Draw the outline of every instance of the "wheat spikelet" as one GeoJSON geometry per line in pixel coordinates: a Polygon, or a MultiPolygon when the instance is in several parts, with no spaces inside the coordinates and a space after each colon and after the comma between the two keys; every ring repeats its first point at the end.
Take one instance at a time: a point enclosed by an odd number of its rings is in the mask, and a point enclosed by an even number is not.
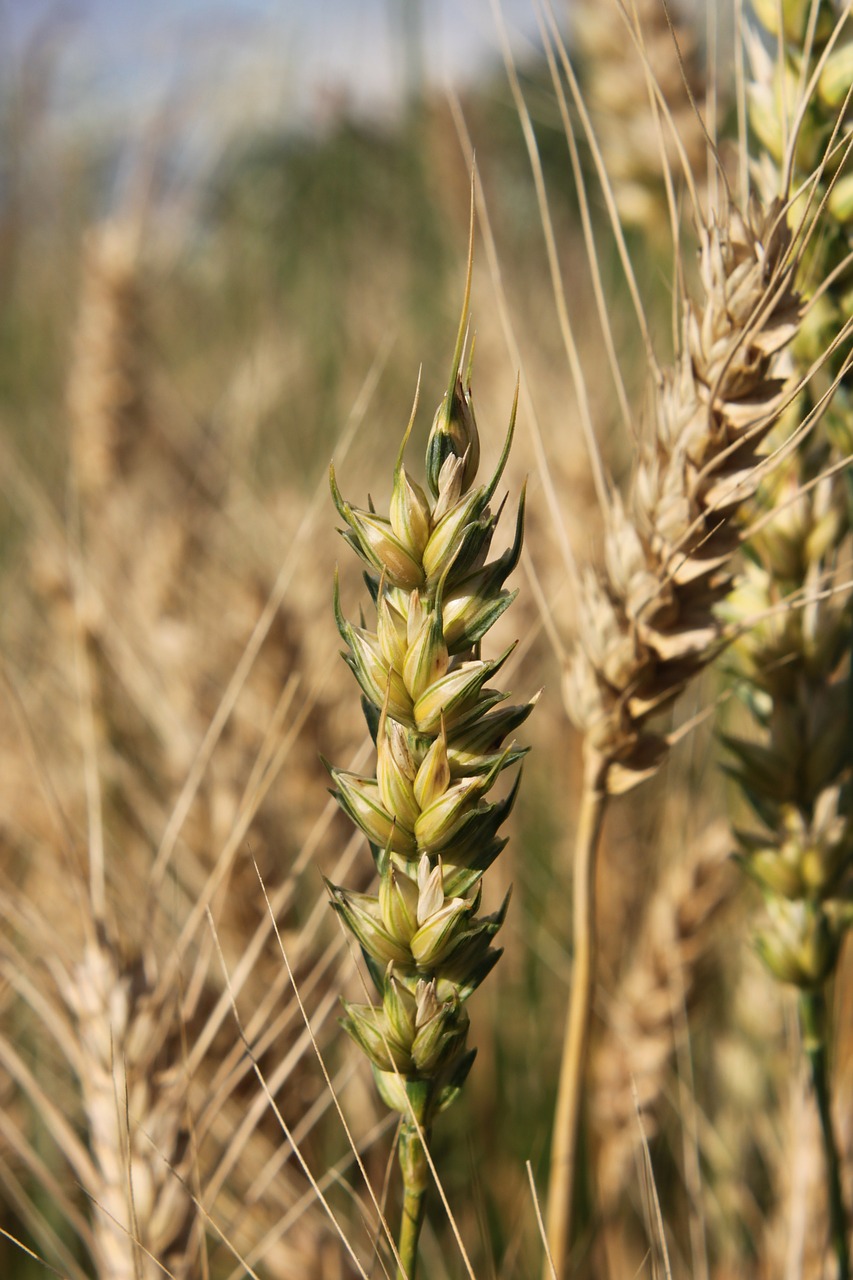
{"type": "Polygon", "coordinates": [[[633,1178],[640,1135],[636,1112],[639,1107],[646,1137],[656,1133],[658,1109],[665,1093],[680,1023],[692,1006],[702,965],[716,945],[720,914],[731,901],[736,881],[728,857],[730,845],[725,823],[709,827],[665,873],[646,909],[642,929],[591,1062],[592,1107],[598,1139],[597,1178],[600,1211],[606,1218],[615,1212],[622,1194],[633,1178]]]}

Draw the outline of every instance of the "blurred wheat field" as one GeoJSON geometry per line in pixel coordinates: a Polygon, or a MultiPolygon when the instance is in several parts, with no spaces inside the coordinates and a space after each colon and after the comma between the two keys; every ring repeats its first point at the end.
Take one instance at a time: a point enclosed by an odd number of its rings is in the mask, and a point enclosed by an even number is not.
{"type": "MultiPolygon", "coordinates": [[[[701,284],[688,172],[701,205],[738,189],[747,80],[739,40],[757,18],[644,0],[624,6],[576,0],[567,13],[537,10],[540,38],[461,90],[413,92],[397,117],[371,122],[340,107],[317,132],[269,128],[226,148],[175,202],[165,129],[154,129],[123,179],[83,130],[57,153],[40,95],[51,64],[35,38],[3,88],[0,205],[0,463],[3,473],[0,770],[0,1275],[313,1279],[390,1275],[399,1195],[392,1169],[394,1126],[356,1049],[339,1030],[340,999],[366,999],[359,951],[331,912],[323,879],[374,892],[365,845],[333,803],[323,756],[350,770],[369,770],[372,748],[333,620],[333,574],[352,618],[364,584],[340,540],[327,482],[331,456],[348,492],[387,510],[394,460],[422,368],[411,456],[419,456],[446,383],[464,281],[472,164],[477,210],[473,279],[474,385],[486,472],[496,463],[518,373],[520,426],[496,503],[528,481],[528,512],[518,598],[488,639],[490,657],[520,638],[505,672],[520,701],[544,690],[520,737],[530,749],[505,851],[485,882],[489,910],[513,889],[500,964],[471,1002],[471,1041],[478,1055],[461,1099],[436,1125],[430,1148],[444,1196],[432,1192],[420,1252],[423,1277],[529,1278],[544,1267],[537,1210],[546,1200],[562,1032],[572,973],[572,859],[583,780],[582,735],[568,722],[561,691],[579,616],[579,565],[601,564],[606,528],[584,421],[616,486],[629,478],[649,408],[647,335],[662,369],[679,349],[676,296],[701,284]]],[[[674,743],[654,778],[612,804],[599,850],[598,949],[570,1273],[579,1277],[834,1278],[823,1156],[791,988],[772,982],[750,939],[762,897],[731,859],[747,805],[721,767],[720,735],[756,735],[725,676],[710,667],[664,713],[674,743]]],[[[815,324],[795,412],[816,415],[836,383],[836,434],[814,466],[846,479],[849,450],[850,221],[829,268],[827,287],[808,313],[821,319],[840,296],[831,342],[815,324]]],[[[832,1098],[845,1202],[853,1205],[853,1009],[849,938],[830,984],[832,1098]]],[[[833,135],[820,138],[835,167],[813,204],[824,208],[845,185],[850,65],[833,135]]],[[[815,38],[829,14],[839,49],[853,47],[844,5],[792,5],[815,38]]],[[[831,590],[847,609],[850,556],[843,526],[831,590]]],[[[772,62],[788,36],[749,37],[772,62]]],[[[499,50],[504,32],[498,6],[481,16],[499,50]]],[[[751,142],[752,184],[763,191],[761,148],[751,142]]],[[[838,877],[838,900],[850,903],[850,863],[838,877]]],[[[512,516],[504,513],[495,546],[512,542],[512,516]]]]}

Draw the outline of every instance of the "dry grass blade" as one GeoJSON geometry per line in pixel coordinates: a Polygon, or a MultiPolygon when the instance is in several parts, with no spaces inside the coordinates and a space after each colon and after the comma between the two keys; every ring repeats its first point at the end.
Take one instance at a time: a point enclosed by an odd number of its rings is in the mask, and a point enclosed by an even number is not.
{"type": "MultiPolygon", "coordinates": [[[[0,1226],[0,1235],[11,1243],[23,1254],[39,1264],[44,1270],[61,1278],[61,1280],[66,1280],[65,1274],[52,1266],[22,1241],[4,1228],[0,1226]]],[[[73,1264],[67,1274],[74,1276],[74,1269],[73,1264]]]]}
{"type": "MultiPolygon", "coordinates": [[[[477,182],[474,192],[479,226],[482,236],[491,278],[496,295],[502,330],[512,365],[521,372],[520,387],[521,401],[532,437],[537,470],[540,477],[548,508],[554,536],[557,540],[561,560],[570,581],[577,581],[578,570],[575,556],[566,527],[565,515],[555,489],[543,438],[542,427],[532,395],[531,381],[526,375],[517,333],[513,322],[512,311],[503,281],[496,241],[492,227],[485,192],[481,183],[477,182]]],[[[450,101],[454,121],[468,168],[476,174],[475,154],[459,100],[451,95],[450,101]]],[[[544,620],[548,610],[540,610],[544,620]]]]}
{"type": "Polygon", "coordinates": [[[311,1044],[322,1071],[327,1088],[342,1125],[355,1161],[366,1187],[372,1204],[377,1216],[377,1221],[389,1245],[397,1265],[401,1265],[399,1256],[393,1234],[389,1227],[381,1204],[375,1193],[361,1158],[358,1146],[351,1132],[321,1053],[288,957],[272,912],[268,896],[260,872],[256,866],[256,871],[273,926],[280,954],[311,1044]]]}
{"type": "Polygon", "coordinates": [[[557,1276],[547,1239],[544,1220],[541,1209],[539,1196],[530,1162],[528,1160],[526,1167],[531,1194],[535,1209],[538,1229],[552,1280],[557,1280],[557,1276]]]}

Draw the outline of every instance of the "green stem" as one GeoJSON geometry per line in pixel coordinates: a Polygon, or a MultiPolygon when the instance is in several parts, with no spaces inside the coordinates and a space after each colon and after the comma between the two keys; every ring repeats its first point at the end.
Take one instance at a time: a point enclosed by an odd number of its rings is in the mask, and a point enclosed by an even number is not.
{"type": "Polygon", "coordinates": [[[429,1179],[429,1169],[423,1144],[413,1123],[409,1121],[404,1121],[399,1138],[398,1155],[403,1181],[403,1204],[398,1248],[400,1264],[397,1274],[397,1280],[415,1280],[419,1237],[424,1218],[426,1195],[429,1179]]]}
{"type": "Polygon", "coordinates": [[[840,1172],[840,1164],[831,1115],[826,1028],[826,1000],[822,991],[801,991],[799,1005],[804,1049],[809,1061],[813,1086],[820,1119],[826,1161],[831,1238],[838,1264],[838,1280],[850,1280],[850,1261],[848,1241],[849,1226],[844,1204],[840,1172]]]}
{"type": "Polygon", "coordinates": [[[595,751],[589,749],[586,759],[584,786],[577,826],[573,875],[573,959],[570,998],[562,1056],[552,1141],[547,1209],[547,1237],[551,1259],[546,1259],[543,1269],[543,1280],[552,1280],[551,1260],[558,1280],[567,1280],[580,1117],[595,980],[597,945],[595,919],[596,904],[595,885],[596,854],[606,800],[604,782],[607,765],[595,751]]]}

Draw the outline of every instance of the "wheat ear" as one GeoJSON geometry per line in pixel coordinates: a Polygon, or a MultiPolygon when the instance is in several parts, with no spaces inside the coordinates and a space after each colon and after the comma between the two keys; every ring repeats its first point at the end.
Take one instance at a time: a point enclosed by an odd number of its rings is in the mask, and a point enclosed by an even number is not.
{"type": "Polygon", "coordinates": [[[158,1007],[144,978],[144,967],[121,966],[115,948],[101,939],[89,942],[79,963],[60,988],[76,1026],[82,1064],[80,1087],[97,1182],[85,1188],[92,1200],[96,1267],[103,1280],[137,1280],[162,1274],[162,1264],[176,1277],[191,1275],[197,1261],[186,1239],[194,1212],[180,1175],[184,1130],[186,1084],[180,1062],[169,1052],[165,1070],[161,1062],[171,1020],[169,1007],[158,1007]]]}
{"type": "Polygon", "coordinates": [[[713,613],[730,586],[738,533],[730,517],[759,484],[759,448],[785,403],[785,385],[775,372],[774,359],[798,329],[800,309],[792,284],[791,240],[779,203],[764,210],[754,203],[745,217],[733,205],[700,228],[700,277],[704,295],[696,302],[684,299],[680,351],[652,391],[651,426],[636,462],[627,505],[614,493],[606,509],[605,568],[603,575],[586,572],[578,605],[578,642],[567,669],[564,692],[569,714],[585,735],[585,774],[575,858],[573,979],[557,1105],[549,1198],[549,1240],[559,1277],[567,1274],[577,1137],[595,970],[595,852],[608,796],[628,790],[657,770],[667,750],[667,739],[648,725],[670,703],[717,652],[722,627],[713,613]]]}
{"type": "MultiPolygon", "coordinates": [[[[17,1012],[0,1035],[0,1055],[18,1085],[15,1109],[37,1115],[36,1130],[54,1138],[51,1155],[35,1168],[42,1139],[31,1141],[10,1111],[5,1120],[38,1188],[13,1184],[12,1195],[33,1203],[26,1222],[53,1262],[74,1277],[84,1274],[62,1237],[76,1229],[93,1276],[200,1275],[202,1221],[211,1227],[204,1247],[212,1256],[222,1221],[235,1248],[257,1249],[261,1213],[291,1235],[264,1245],[269,1274],[303,1274],[293,1255],[309,1259],[317,1252],[318,1214],[309,1206],[290,1218],[299,1174],[265,1172],[283,1148],[265,1100],[253,1096],[242,1047],[227,1038],[227,1012],[195,914],[213,901],[226,951],[241,958],[235,984],[252,1008],[252,1046],[278,1059],[274,1088],[294,1098],[302,1058],[279,1006],[282,985],[265,965],[260,926],[253,935],[252,895],[239,880],[250,822],[254,856],[281,865],[293,852],[316,754],[305,741],[316,712],[316,692],[296,698],[303,661],[280,593],[267,612],[268,640],[243,661],[244,649],[264,596],[256,499],[239,523],[246,548],[238,572],[221,550],[228,524],[221,490],[213,509],[180,474],[173,451],[146,447],[145,352],[137,345],[148,324],[139,310],[141,280],[132,242],[109,227],[90,239],[69,399],[85,551],[67,547],[65,530],[48,524],[66,595],[53,597],[62,612],[30,599],[10,616],[32,652],[21,697],[22,722],[33,735],[33,761],[21,750],[22,732],[4,738],[4,833],[14,865],[28,868],[24,888],[0,892],[4,969],[16,973],[17,1012]],[[215,755],[202,752],[212,692],[227,685],[236,664],[233,699],[219,723],[229,722],[215,755]],[[73,594],[80,654],[89,670],[91,715],[80,716],[66,625],[73,594]],[[177,849],[167,883],[152,876],[153,847],[164,824],[177,849]],[[91,803],[88,847],[77,841],[83,799],[103,787],[103,804],[91,803]],[[57,1154],[71,1167],[74,1191],[55,1192],[57,1154]],[[43,1091],[75,1115],[76,1127],[43,1105],[43,1091]],[[246,1212],[261,1167],[268,1179],[261,1204],[246,1212]],[[277,812],[256,812],[281,774],[277,812]],[[45,823],[36,779],[51,799],[52,824],[45,823]],[[87,744],[85,787],[77,761],[79,735],[87,744]],[[25,911],[29,928],[6,925],[25,911]],[[75,578],[73,593],[66,582],[70,561],[75,578]]],[[[275,897],[290,921],[303,909],[293,903],[298,868],[313,865],[306,853],[275,897]]]]}
{"type": "Polygon", "coordinates": [[[466,298],[447,392],[435,418],[425,454],[430,498],[409,476],[402,460],[410,424],[396,463],[389,519],[351,506],[340,494],[332,471],[332,491],[348,543],[369,566],[368,578],[377,613],[376,631],[351,625],[335,604],[339,630],[347,645],[346,660],[357,679],[377,753],[375,778],[331,769],[339,804],[368,838],[379,875],[378,895],[370,896],[329,885],[333,905],[359,943],[382,1004],[345,1004],[344,1027],[370,1059],[383,1101],[402,1116],[398,1152],[403,1185],[403,1207],[398,1249],[399,1278],[414,1280],[429,1174],[425,1145],[436,1116],[454,1100],[471,1068],[475,1052],[467,1049],[467,1001],[501,954],[490,944],[505,918],[507,900],[494,915],[478,916],[482,876],[507,843],[497,832],[513,803],[518,783],[501,802],[485,799],[501,772],[518,761],[524,751],[503,742],[526,718],[532,705],[501,707],[506,695],[485,686],[510,654],[487,661],[480,656],[480,641],[514,597],[502,587],[522,549],[523,497],[519,505],[514,545],[496,561],[486,561],[498,517],[489,508],[509,452],[515,413],[498,466],[487,485],[475,485],[480,449],[468,374],[461,373],[470,286],[470,259],[466,298]]]}

